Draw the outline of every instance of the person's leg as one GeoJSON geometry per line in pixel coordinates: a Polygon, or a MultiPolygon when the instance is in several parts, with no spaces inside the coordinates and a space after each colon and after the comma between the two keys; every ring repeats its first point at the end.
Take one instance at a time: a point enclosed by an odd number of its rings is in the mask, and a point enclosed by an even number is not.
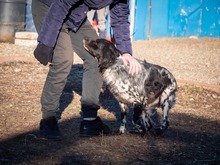
{"type": "Polygon", "coordinates": [[[95,15],[95,10],[90,10],[87,14],[87,18],[90,23],[92,24],[93,23],[94,13],[95,15]]]}
{"type": "Polygon", "coordinates": [[[41,100],[43,116],[41,117],[46,118],[47,118],[51,116],[55,116],[58,118],[60,118],[60,116],[56,116],[58,114],[60,97],[61,95],[67,80],[67,78],[69,74],[73,64],[73,50],[69,34],[61,31],[58,38],[55,49],[54,50],[52,62],[49,66],[49,70],[43,90],[41,100]]]}
{"type": "MultiPolygon", "coordinates": [[[[41,99],[42,111],[42,119],[40,125],[40,130],[43,130],[43,134],[46,138],[51,139],[60,140],[61,135],[58,129],[56,116],[59,109],[59,102],[62,92],[67,80],[68,75],[71,69],[73,62],[73,50],[71,41],[68,32],[67,27],[63,26],[58,38],[56,46],[54,49],[54,52],[52,62],[49,66],[49,70],[44,86],[42,93],[41,99]]],[[[32,0],[32,11],[34,23],[37,31],[40,32],[41,27],[48,10],[48,6],[42,3],[37,0],[32,0]]]]}
{"type": "Polygon", "coordinates": [[[97,119],[98,121],[97,122],[101,125],[99,125],[93,121],[93,122],[88,125],[94,126],[94,129],[98,129],[95,131],[85,132],[85,130],[81,127],[80,131],[80,135],[82,136],[93,135],[100,133],[100,131],[103,131],[104,135],[109,133],[109,128],[103,124],[101,122],[100,118],[97,117],[97,112],[100,107],[99,104],[99,96],[102,85],[103,84],[100,72],[99,73],[98,63],[96,59],[87,52],[83,45],[83,41],[86,37],[87,38],[97,39],[98,37],[91,24],[88,19],[76,33],[73,32],[70,34],[74,51],[75,51],[84,62],[83,66],[84,68],[82,87],[81,108],[84,121],[81,125],[81,126],[86,124],[85,120],[92,120],[97,119]],[[96,128],[97,126],[101,128],[96,128]]]}
{"type": "Polygon", "coordinates": [[[102,8],[102,9],[97,10],[98,20],[99,35],[100,38],[104,38],[105,40],[106,34],[106,8],[102,8]]]}
{"type": "Polygon", "coordinates": [[[82,87],[82,95],[81,100],[83,115],[84,118],[89,117],[95,117],[95,119],[97,115],[97,111],[99,108],[99,98],[100,90],[102,86],[102,80],[101,75],[99,72],[98,63],[96,59],[87,52],[83,45],[83,39],[88,38],[97,39],[98,37],[91,25],[88,21],[85,22],[79,30],[75,33],[72,32],[70,35],[75,53],[82,59],[84,63],[83,65],[84,69],[82,87]]]}

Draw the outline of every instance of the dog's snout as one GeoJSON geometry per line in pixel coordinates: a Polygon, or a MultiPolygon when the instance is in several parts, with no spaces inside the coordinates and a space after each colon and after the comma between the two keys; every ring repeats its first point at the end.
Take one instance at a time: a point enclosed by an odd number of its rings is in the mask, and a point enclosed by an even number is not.
{"type": "Polygon", "coordinates": [[[84,40],[83,38],[83,44],[84,48],[88,51],[88,45],[90,41],[90,39],[89,38],[85,38],[84,40]]]}
{"type": "Polygon", "coordinates": [[[89,42],[89,38],[85,38],[84,40],[83,38],[83,43],[85,44],[89,42]]]}

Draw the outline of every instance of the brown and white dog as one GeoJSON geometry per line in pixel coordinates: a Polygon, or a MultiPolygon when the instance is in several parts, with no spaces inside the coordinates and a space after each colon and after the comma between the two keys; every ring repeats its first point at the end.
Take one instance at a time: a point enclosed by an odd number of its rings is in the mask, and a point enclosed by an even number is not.
{"type": "Polygon", "coordinates": [[[84,39],[84,46],[87,51],[98,60],[99,68],[103,78],[103,81],[107,84],[109,89],[118,101],[121,108],[121,124],[119,130],[120,133],[125,133],[126,119],[129,107],[134,106],[141,107],[140,120],[141,129],[142,133],[146,133],[151,127],[150,119],[148,116],[148,111],[158,108],[162,108],[163,112],[163,121],[159,127],[157,128],[157,132],[161,133],[165,131],[169,125],[168,113],[175,103],[176,97],[177,84],[174,77],[166,68],[143,61],[137,59],[141,65],[142,69],[141,72],[133,76],[128,73],[129,66],[123,64],[120,51],[114,46],[114,44],[104,39],[100,39],[94,40],[84,39]]]}

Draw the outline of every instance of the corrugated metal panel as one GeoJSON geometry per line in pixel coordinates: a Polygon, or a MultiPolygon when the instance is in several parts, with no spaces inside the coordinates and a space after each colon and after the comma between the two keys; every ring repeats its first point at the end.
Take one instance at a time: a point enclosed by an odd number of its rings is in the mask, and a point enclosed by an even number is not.
{"type": "Polygon", "coordinates": [[[205,36],[214,37],[220,37],[220,0],[203,0],[202,7],[202,16],[201,33],[201,37],[207,37],[205,36]]]}
{"type": "Polygon", "coordinates": [[[152,0],[152,11],[151,24],[150,37],[163,37],[168,35],[168,14],[169,0],[152,0]]]}
{"type": "Polygon", "coordinates": [[[136,0],[135,7],[135,12],[134,27],[133,36],[134,34],[133,39],[136,40],[143,40],[147,38],[148,24],[149,19],[148,14],[148,2],[149,4],[148,0],[136,0]]]}
{"type": "Polygon", "coordinates": [[[169,12],[168,21],[168,36],[173,37],[185,37],[193,35],[195,36],[199,36],[200,32],[201,16],[200,17],[201,4],[201,0],[185,1],[187,0],[176,0],[174,1],[169,1],[169,5],[168,8],[169,12]]]}
{"type": "Polygon", "coordinates": [[[134,27],[134,33],[133,40],[143,40],[148,38],[169,37],[187,37],[191,36],[204,37],[220,37],[220,0],[136,0],[135,10],[134,27]]]}

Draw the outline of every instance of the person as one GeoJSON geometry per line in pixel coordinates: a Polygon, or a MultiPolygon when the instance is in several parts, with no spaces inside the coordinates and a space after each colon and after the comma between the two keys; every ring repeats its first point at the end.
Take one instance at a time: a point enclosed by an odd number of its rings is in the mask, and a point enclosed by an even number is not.
{"type": "Polygon", "coordinates": [[[32,0],[32,13],[35,26],[38,33],[38,44],[34,51],[34,56],[41,64],[46,65],[49,63],[49,69],[43,89],[41,97],[41,102],[42,120],[41,118],[39,129],[44,138],[55,140],[62,140],[63,137],[58,125],[59,100],[65,85],[73,63],[73,50],[77,53],[83,61],[84,73],[83,73],[81,102],[82,120],[80,124],[79,136],[95,136],[101,133],[105,135],[111,134],[108,126],[102,122],[101,118],[97,116],[97,112],[100,108],[99,103],[99,94],[103,83],[98,68],[97,60],[90,55],[83,47],[83,39],[88,38],[97,39],[98,37],[91,24],[87,19],[87,12],[91,9],[97,10],[110,5],[111,21],[117,48],[121,51],[124,64],[129,66],[129,72],[132,76],[140,72],[141,68],[139,63],[132,55],[132,48],[131,44],[128,18],[129,12],[129,0],[96,0],[66,0],[62,1],[58,0],[32,0]]]}
{"type": "Polygon", "coordinates": [[[97,29],[99,37],[100,38],[104,38],[105,40],[106,36],[106,13],[107,7],[97,10],[91,10],[87,13],[87,17],[90,23],[93,24],[94,16],[95,18],[96,20],[97,18],[98,26],[98,31],[97,29]]]}

